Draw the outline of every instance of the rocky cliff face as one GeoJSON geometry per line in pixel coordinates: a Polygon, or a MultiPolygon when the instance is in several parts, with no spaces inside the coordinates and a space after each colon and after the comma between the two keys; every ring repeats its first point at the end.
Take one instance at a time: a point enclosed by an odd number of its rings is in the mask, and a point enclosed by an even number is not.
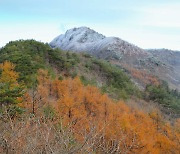
{"type": "Polygon", "coordinates": [[[141,72],[145,72],[146,76],[148,74],[152,76],[156,76],[163,80],[167,81],[171,88],[176,88],[180,90],[180,75],[179,71],[180,65],[180,59],[179,52],[175,52],[167,50],[145,50],[138,47],[121,39],[117,37],[107,37],[89,28],[85,27],[81,27],[75,28],[69,30],[64,34],[62,34],[55,38],[49,45],[53,48],[59,48],[63,50],[69,51],[80,52],[86,52],[92,55],[109,61],[126,69],[132,77],[132,78],[140,87],[144,87],[145,84],[140,79],[136,79],[132,74],[132,68],[141,72]]]}

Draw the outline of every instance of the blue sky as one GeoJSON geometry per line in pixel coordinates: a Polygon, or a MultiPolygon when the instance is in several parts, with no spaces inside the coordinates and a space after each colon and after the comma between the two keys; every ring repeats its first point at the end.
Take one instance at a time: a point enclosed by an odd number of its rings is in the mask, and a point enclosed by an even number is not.
{"type": "Polygon", "coordinates": [[[116,36],[128,41],[142,48],[165,48],[177,50],[180,50],[180,0],[108,0],[0,0],[0,46],[3,46],[11,40],[26,39],[33,39],[44,42],[50,42],[53,38],[69,29],[74,27],[85,26],[89,27],[107,36],[116,36]]]}

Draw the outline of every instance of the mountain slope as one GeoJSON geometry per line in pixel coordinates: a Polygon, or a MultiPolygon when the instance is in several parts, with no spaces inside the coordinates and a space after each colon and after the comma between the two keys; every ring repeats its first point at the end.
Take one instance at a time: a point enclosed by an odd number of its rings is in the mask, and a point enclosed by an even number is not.
{"type": "MultiPolygon", "coordinates": [[[[63,50],[69,51],[80,52],[86,52],[92,55],[109,61],[112,63],[124,68],[130,75],[134,81],[139,87],[144,88],[148,84],[152,84],[153,81],[151,79],[153,78],[153,80],[157,77],[168,82],[171,88],[180,90],[180,75],[177,71],[177,69],[174,69],[174,65],[170,65],[166,62],[164,60],[161,56],[156,56],[155,52],[151,52],[140,48],[121,39],[116,37],[105,37],[104,35],[100,34],[89,28],[85,27],[81,27],[75,28],[69,30],[65,33],[55,38],[49,45],[53,48],[59,48],[63,50]],[[146,80],[142,80],[142,78],[137,78],[140,76],[146,76],[146,80]],[[140,75],[133,75],[135,74],[142,74],[140,75]]],[[[178,57],[177,61],[180,60],[178,57]]],[[[168,55],[165,56],[168,57],[168,55]]]]}
{"type": "Polygon", "coordinates": [[[71,77],[80,76],[82,80],[85,84],[94,84],[103,89],[103,91],[108,92],[116,98],[127,98],[133,95],[138,95],[139,92],[137,88],[131,81],[129,77],[119,68],[104,61],[99,60],[95,58],[85,54],[77,54],[70,52],[64,52],[58,49],[51,49],[48,44],[46,44],[32,40],[19,40],[21,41],[16,41],[8,43],[5,47],[0,50],[0,63],[3,63],[5,61],[10,61],[16,65],[15,70],[20,73],[20,80],[24,82],[29,86],[31,86],[35,79],[36,75],[38,69],[48,69],[49,73],[53,76],[56,74],[60,76],[60,78],[65,77],[71,77]]]}
{"type": "MultiPolygon", "coordinates": [[[[93,86],[84,86],[77,76],[75,79],[67,78],[59,81],[57,78],[52,79],[47,70],[40,69],[38,72],[38,82],[37,87],[32,89],[32,96],[24,95],[24,99],[17,104],[12,104],[6,105],[9,96],[15,99],[20,98],[10,93],[1,96],[2,85],[7,84],[6,80],[2,80],[5,76],[8,77],[16,73],[12,64],[7,62],[0,66],[3,75],[0,74],[0,96],[5,98],[5,102],[0,100],[3,105],[0,109],[0,153],[80,153],[97,153],[101,154],[108,153],[127,153],[131,154],[138,153],[171,153],[175,154],[179,152],[180,148],[179,145],[180,135],[179,128],[180,124],[178,120],[171,125],[163,119],[159,111],[143,112],[126,105],[124,101],[115,101],[102,92],[97,88],[93,86]],[[17,108],[20,110],[24,109],[25,112],[17,113],[17,108]],[[6,67],[10,65],[13,67],[6,67]]],[[[13,81],[12,77],[8,82],[13,81]]],[[[2,91],[6,91],[6,86],[2,91]]],[[[17,78],[14,81],[16,82],[17,78]]]]}
{"type": "MultiPolygon", "coordinates": [[[[8,43],[7,45],[0,50],[0,63],[3,63],[5,61],[9,61],[15,64],[15,70],[19,73],[20,77],[19,80],[24,82],[28,87],[28,88],[32,88],[36,82],[37,71],[40,69],[46,69],[52,78],[59,77],[59,80],[66,78],[79,76],[82,82],[86,85],[94,85],[101,88],[102,92],[108,93],[108,95],[115,99],[131,99],[131,106],[139,106],[141,109],[143,105],[146,111],[153,106],[154,103],[149,103],[149,101],[153,101],[157,105],[162,104],[162,111],[167,115],[171,114],[172,117],[180,117],[179,113],[180,105],[179,101],[180,95],[175,91],[170,91],[167,86],[163,87],[158,87],[158,82],[152,76],[148,77],[145,73],[141,74],[141,80],[147,79],[151,79],[152,83],[154,83],[155,87],[150,87],[144,92],[139,90],[135,84],[131,81],[132,79],[124,72],[126,71],[128,73],[126,69],[122,69],[119,65],[116,66],[106,61],[97,59],[89,55],[90,54],[80,53],[66,52],[59,49],[53,49],[47,44],[46,44],[32,40],[21,40],[8,43]],[[138,101],[135,100],[138,99],[138,101]]],[[[129,68],[137,77],[139,74],[130,68],[129,68]]]]}

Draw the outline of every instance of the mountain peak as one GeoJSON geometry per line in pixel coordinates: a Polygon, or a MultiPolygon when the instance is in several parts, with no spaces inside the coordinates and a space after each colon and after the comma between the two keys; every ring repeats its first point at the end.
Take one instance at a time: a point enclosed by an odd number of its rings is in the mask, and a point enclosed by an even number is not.
{"type": "Polygon", "coordinates": [[[85,48],[86,44],[91,44],[99,41],[105,38],[105,36],[87,27],[77,27],[79,28],[74,28],[67,30],[65,34],[62,34],[57,37],[51,42],[50,41],[50,46],[54,48],[60,48],[64,50],[81,51],[86,51],[85,48]],[[81,47],[82,46],[84,47],[81,47]]]}
{"type": "Polygon", "coordinates": [[[139,48],[117,37],[106,37],[103,35],[87,27],[77,27],[79,28],[74,28],[67,30],[65,34],[62,34],[57,37],[51,42],[50,41],[50,46],[53,48],[59,48],[63,50],[65,50],[79,52],[83,51],[96,56],[99,57],[105,58],[112,57],[117,57],[121,58],[122,56],[126,54],[133,55],[141,54],[145,55],[149,53],[139,48]]]}

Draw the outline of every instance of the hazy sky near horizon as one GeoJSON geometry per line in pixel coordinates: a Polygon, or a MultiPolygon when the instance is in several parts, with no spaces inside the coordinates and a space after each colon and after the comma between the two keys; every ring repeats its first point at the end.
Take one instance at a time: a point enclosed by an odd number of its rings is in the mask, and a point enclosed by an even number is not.
{"type": "Polygon", "coordinates": [[[65,32],[66,30],[74,27],[85,26],[89,27],[107,36],[116,36],[140,47],[145,48],[165,48],[177,50],[180,50],[180,0],[114,0],[0,0],[0,47],[13,40],[24,39],[33,39],[44,42],[49,42],[56,36],[65,32]]]}

